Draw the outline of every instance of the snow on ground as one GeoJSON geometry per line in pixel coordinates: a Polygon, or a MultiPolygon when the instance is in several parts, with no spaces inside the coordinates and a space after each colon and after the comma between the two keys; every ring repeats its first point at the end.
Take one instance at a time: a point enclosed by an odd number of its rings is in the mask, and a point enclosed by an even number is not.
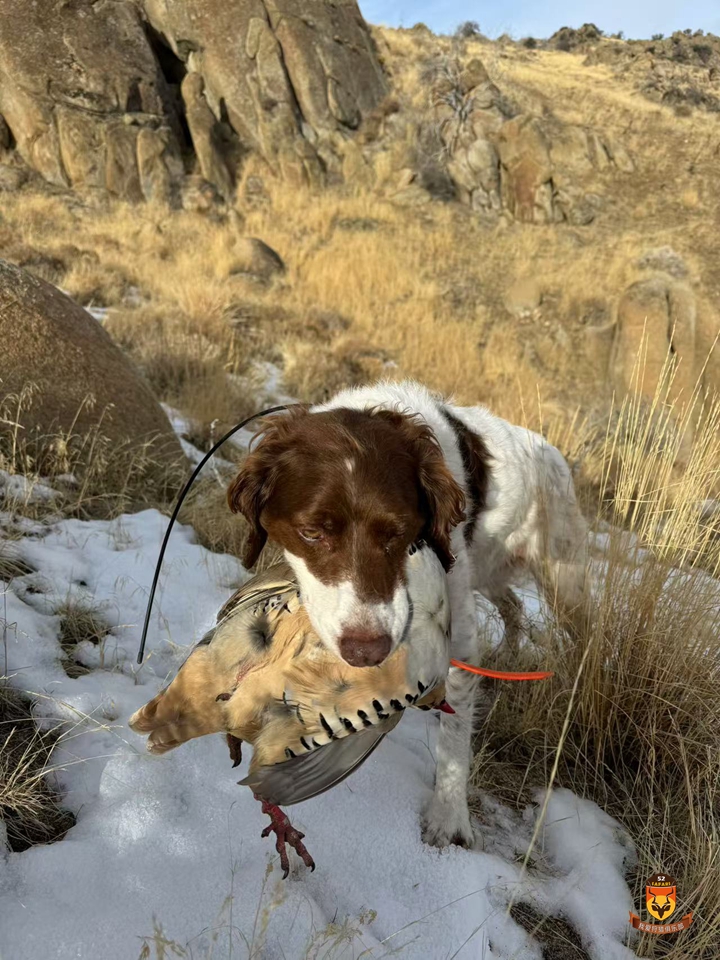
{"type": "MultiPolygon", "coordinates": [[[[60,789],[78,821],[62,841],[16,853],[0,853],[0,955],[8,960],[135,960],[156,929],[194,958],[274,960],[383,958],[541,960],[542,949],[506,912],[511,901],[528,902],[540,912],[565,915],[578,931],[592,960],[625,960],[635,955],[624,945],[632,901],[622,874],[634,851],[620,827],[596,806],[562,789],[552,793],[530,872],[521,869],[543,798],[520,814],[483,795],[476,849],[438,851],[421,843],[419,821],[433,785],[436,715],[410,712],[361,769],[332,792],[289,809],[318,865],[310,874],[290,851],[294,871],[284,883],[272,841],[259,837],[266,821],[248,789],[237,785],[248,765],[233,771],[221,736],[194,741],[161,758],[147,755],[143,740],[126,728],[129,715],[152,696],[181,663],[187,649],[213,621],[217,609],[247,575],[235,558],[212,554],[196,544],[191,528],[178,526],[171,537],[142,667],[135,662],[147,595],[166,519],[153,509],[106,522],[66,520],[47,526],[27,521],[13,551],[31,571],[0,587],[0,621],[5,621],[8,670],[14,685],[37,695],[37,716],[64,719],[71,733],[54,752],[60,789]],[[61,613],[68,604],[96,608],[110,627],[102,646],[86,643],[78,655],[91,672],[72,680],[64,672],[58,638],[61,613]],[[602,889],[603,910],[597,914],[597,890],[602,889]]],[[[541,607],[530,589],[523,596],[531,615],[541,607]]]]}
{"type": "MultiPolygon", "coordinates": [[[[265,361],[257,361],[250,378],[257,383],[256,393],[257,397],[256,412],[283,404],[292,404],[298,401],[281,391],[281,384],[282,372],[276,365],[265,361]]],[[[241,429],[232,437],[230,442],[243,449],[248,449],[257,429],[257,423],[252,423],[241,429]]]]}
{"type": "Polygon", "coordinates": [[[190,442],[187,437],[192,431],[192,422],[179,411],[167,404],[163,403],[161,405],[168,419],[173,430],[177,435],[184,453],[191,464],[197,465],[203,457],[203,452],[190,442]]]}
{"type": "MultiPolygon", "coordinates": [[[[266,409],[283,404],[292,404],[296,402],[293,398],[278,391],[281,373],[277,366],[269,362],[255,362],[249,375],[242,377],[228,375],[229,379],[240,380],[245,387],[252,386],[257,396],[256,409],[252,412],[259,413],[266,409]]],[[[174,431],[178,437],[184,452],[190,462],[195,465],[202,459],[203,453],[186,438],[194,432],[192,422],[179,411],[164,402],[162,406],[174,431]]],[[[256,432],[257,427],[255,423],[251,423],[246,427],[240,428],[228,442],[244,450],[248,448],[256,432]]],[[[229,463],[216,453],[207,469],[229,467],[229,463]]],[[[219,434],[214,440],[219,440],[222,434],[219,434]]]]}
{"type": "Polygon", "coordinates": [[[0,506],[8,506],[17,503],[27,505],[32,503],[49,502],[58,496],[55,490],[40,482],[34,482],[23,476],[9,473],[0,469],[0,506]]]}

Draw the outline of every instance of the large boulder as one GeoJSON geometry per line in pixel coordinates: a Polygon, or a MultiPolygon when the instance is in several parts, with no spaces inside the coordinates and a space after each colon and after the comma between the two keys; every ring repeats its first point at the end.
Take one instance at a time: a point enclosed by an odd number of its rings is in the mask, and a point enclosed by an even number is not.
{"type": "Polygon", "coordinates": [[[621,394],[636,390],[650,400],[666,384],[667,401],[682,404],[689,401],[696,389],[717,394],[720,390],[720,360],[716,342],[720,334],[720,319],[708,301],[699,296],[687,281],[676,279],[672,272],[679,260],[677,253],[669,259],[668,248],[648,252],[650,257],[663,253],[670,269],[628,285],[618,302],[611,361],[611,377],[616,390],[621,394]]]}
{"type": "Polygon", "coordinates": [[[126,199],[166,197],[173,179],[181,173],[178,144],[179,123],[167,85],[149,43],[135,5],[127,0],[75,0],[66,4],[51,0],[0,0],[0,110],[25,161],[52,184],[101,188],[126,199]]]}
{"type": "Polygon", "coordinates": [[[702,399],[705,394],[717,395],[720,390],[720,366],[716,346],[720,330],[720,321],[708,303],[699,298],[688,283],[658,272],[655,276],[633,282],[623,293],[618,303],[611,354],[611,381],[620,398],[627,393],[638,394],[650,408],[660,400],[659,410],[669,405],[678,416],[686,408],[693,410],[683,435],[677,461],[686,462],[690,454],[695,423],[702,412],[702,399]]]}
{"type": "Polygon", "coordinates": [[[540,121],[534,117],[522,116],[506,122],[498,132],[497,146],[500,162],[503,205],[518,221],[526,222],[551,223],[555,219],[554,202],[553,168],[550,156],[550,144],[540,121]]]}
{"type": "MultiPolygon", "coordinates": [[[[84,436],[99,427],[100,433],[114,443],[133,446],[152,442],[152,458],[168,461],[183,461],[182,449],[161,407],[146,383],[99,323],[77,304],[51,285],[0,259],[0,397],[17,396],[29,388],[33,389],[31,402],[22,406],[18,414],[24,439],[49,437],[59,433],[84,436]]],[[[0,421],[0,429],[13,429],[0,421]]]]}
{"type": "Polygon", "coordinates": [[[613,363],[614,382],[620,393],[636,389],[647,398],[652,398],[669,372],[669,363],[675,366],[672,393],[689,397],[692,392],[698,372],[696,368],[696,305],[692,290],[685,285],[663,277],[652,277],[631,284],[622,295],[618,304],[613,363]]]}
{"type": "Polygon", "coordinates": [[[257,238],[249,237],[239,237],[234,240],[232,251],[232,263],[230,269],[230,274],[246,274],[259,280],[270,281],[273,277],[283,274],[287,268],[279,254],[263,241],[257,238]]]}

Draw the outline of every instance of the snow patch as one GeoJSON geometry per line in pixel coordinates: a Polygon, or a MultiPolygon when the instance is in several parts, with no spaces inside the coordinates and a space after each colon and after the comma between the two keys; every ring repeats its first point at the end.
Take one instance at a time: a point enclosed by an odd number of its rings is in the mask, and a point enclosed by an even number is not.
{"type": "Polygon", "coordinates": [[[0,504],[8,505],[14,503],[33,504],[50,502],[58,497],[58,493],[45,483],[20,475],[12,474],[0,469],[0,504]]]}
{"type": "MultiPolygon", "coordinates": [[[[432,792],[437,716],[411,712],[358,772],[332,791],[289,810],[318,865],[311,875],[292,855],[293,877],[283,883],[272,843],[259,837],[266,821],[248,789],[237,786],[249,762],[233,771],[222,736],[193,741],[161,758],[146,754],[143,740],[127,728],[127,718],[166,683],[232,591],[248,576],[235,558],[212,554],[197,544],[192,529],[178,524],[171,537],[152,618],[145,664],[134,663],[150,584],[167,519],[154,509],[108,521],[65,520],[52,526],[29,525],[15,549],[32,571],[0,589],[0,617],[5,618],[10,682],[36,694],[36,718],[64,722],[68,734],[53,754],[58,785],[78,822],[61,842],[7,855],[0,871],[0,910],[3,950],[12,959],[125,960],[136,957],[155,928],[197,957],[274,960],[457,957],[461,960],[541,960],[542,948],[508,913],[509,902],[521,900],[568,918],[584,938],[592,960],[629,960],[634,955],[625,945],[630,897],[623,876],[633,848],[619,826],[594,805],[562,790],[553,792],[531,872],[521,870],[540,806],[529,807],[522,815],[485,796],[476,849],[436,851],[420,842],[420,818],[432,792]],[[58,611],[69,602],[95,607],[111,629],[100,648],[82,650],[92,672],[71,680],[63,670],[58,611]],[[596,903],[598,886],[605,893],[601,918],[596,903]]],[[[530,619],[543,613],[535,591],[521,589],[530,619]]]]}

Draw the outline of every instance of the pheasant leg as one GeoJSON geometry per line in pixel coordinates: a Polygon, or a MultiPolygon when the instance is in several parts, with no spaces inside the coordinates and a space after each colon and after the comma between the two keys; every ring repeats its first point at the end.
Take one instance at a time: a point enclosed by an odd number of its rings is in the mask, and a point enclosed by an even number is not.
{"type": "Polygon", "coordinates": [[[262,830],[261,837],[268,837],[273,831],[276,836],[276,849],[279,854],[284,880],[289,875],[289,863],[286,844],[292,847],[311,870],[315,870],[315,863],[302,841],[305,835],[293,828],[287,816],[279,807],[255,795],[255,799],[262,803],[262,812],[270,817],[271,823],[262,830]]]}

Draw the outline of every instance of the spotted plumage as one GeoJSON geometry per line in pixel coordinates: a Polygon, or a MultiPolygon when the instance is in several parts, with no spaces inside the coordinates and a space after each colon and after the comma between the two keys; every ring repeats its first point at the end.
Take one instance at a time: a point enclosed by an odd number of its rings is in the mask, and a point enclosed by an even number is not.
{"type": "Polygon", "coordinates": [[[240,762],[242,740],[254,745],[247,783],[259,797],[275,805],[299,802],[330,788],[359,766],[403,716],[406,706],[431,708],[444,701],[444,681],[449,666],[448,619],[445,574],[433,550],[425,544],[415,544],[406,557],[406,582],[414,613],[407,638],[380,666],[354,667],[327,650],[311,626],[290,567],[281,563],[248,581],[221,609],[215,628],[193,649],[172,683],[129,719],[132,729],[148,735],[148,750],[159,755],[189,740],[216,732],[225,732],[235,764],[240,762]]]}

